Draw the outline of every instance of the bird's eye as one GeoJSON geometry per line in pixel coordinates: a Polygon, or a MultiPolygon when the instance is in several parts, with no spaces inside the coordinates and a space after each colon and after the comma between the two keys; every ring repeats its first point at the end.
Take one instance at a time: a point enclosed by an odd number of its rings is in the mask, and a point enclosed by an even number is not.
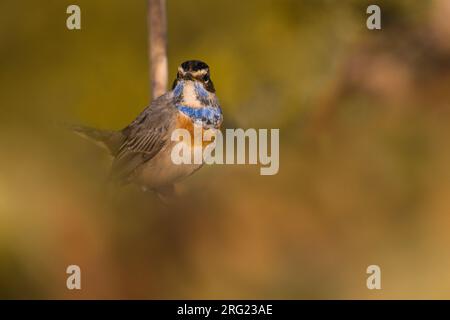
{"type": "Polygon", "coordinates": [[[203,76],[203,80],[204,82],[208,82],[209,80],[210,79],[208,74],[207,74],[203,76]]]}

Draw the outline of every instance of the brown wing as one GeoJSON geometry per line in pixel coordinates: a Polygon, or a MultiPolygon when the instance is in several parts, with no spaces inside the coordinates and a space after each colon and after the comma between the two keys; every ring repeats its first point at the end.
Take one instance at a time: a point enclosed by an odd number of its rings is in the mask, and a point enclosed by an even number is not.
{"type": "Polygon", "coordinates": [[[118,180],[124,182],[129,182],[135,170],[158,154],[161,150],[170,140],[170,136],[176,114],[176,110],[171,103],[168,95],[164,95],[155,100],[150,107],[146,109],[127,127],[122,132],[126,138],[118,150],[114,160],[111,172],[111,176],[114,180],[118,180]]]}

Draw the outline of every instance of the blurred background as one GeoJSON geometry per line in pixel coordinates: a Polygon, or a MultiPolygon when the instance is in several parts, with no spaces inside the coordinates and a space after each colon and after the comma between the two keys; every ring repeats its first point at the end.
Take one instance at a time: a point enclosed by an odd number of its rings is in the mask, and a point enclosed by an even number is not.
{"type": "Polygon", "coordinates": [[[274,176],[259,176],[259,165],[208,165],[180,185],[184,192],[174,207],[163,206],[155,196],[130,185],[110,195],[104,185],[111,161],[103,150],[58,126],[59,122],[79,123],[106,129],[120,129],[127,125],[150,102],[147,45],[146,1],[1,1],[0,5],[0,102],[0,298],[108,298],[210,299],[229,298],[315,299],[450,298],[450,150],[447,146],[450,135],[450,0],[393,0],[376,2],[382,9],[382,31],[368,31],[366,8],[373,1],[251,0],[240,1],[168,0],[169,73],[172,79],[180,62],[197,58],[208,62],[228,127],[280,128],[280,172],[274,176]],[[72,263],[82,267],[82,291],[69,291],[66,287],[66,267],[72,263]],[[75,3],[81,7],[81,31],[69,31],[66,27],[66,6],[75,3]],[[381,267],[382,291],[366,289],[366,268],[373,263],[381,267]]]}

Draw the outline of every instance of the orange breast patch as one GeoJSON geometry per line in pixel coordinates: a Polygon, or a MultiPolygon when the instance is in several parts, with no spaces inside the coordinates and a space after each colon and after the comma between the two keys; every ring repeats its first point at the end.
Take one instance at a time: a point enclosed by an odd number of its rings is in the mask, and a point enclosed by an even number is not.
{"type": "MultiPolygon", "coordinates": [[[[194,146],[194,124],[190,117],[187,116],[181,113],[180,112],[177,116],[176,123],[177,121],[176,127],[180,129],[185,129],[189,131],[191,138],[191,146],[194,146]]],[[[203,138],[202,141],[202,147],[205,147],[214,141],[214,139],[211,140],[213,141],[203,141],[203,138]]]]}

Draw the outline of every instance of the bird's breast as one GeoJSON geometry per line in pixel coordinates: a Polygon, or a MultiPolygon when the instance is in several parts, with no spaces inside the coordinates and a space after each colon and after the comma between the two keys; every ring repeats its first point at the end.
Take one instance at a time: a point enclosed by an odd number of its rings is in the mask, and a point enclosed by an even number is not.
{"type": "Polygon", "coordinates": [[[176,129],[184,129],[188,131],[190,135],[190,146],[192,147],[197,146],[199,141],[201,141],[202,147],[205,147],[215,141],[214,139],[206,140],[206,141],[202,138],[204,134],[210,136],[214,136],[214,133],[217,129],[213,127],[204,127],[202,122],[195,121],[184,113],[183,112],[179,112],[176,119],[177,124],[176,125],[176,129]],[[194,139],[195,134],[201,134],[201,139],[194,139]],[[210,130],[214,132],[209,133],[210,130]]]}

